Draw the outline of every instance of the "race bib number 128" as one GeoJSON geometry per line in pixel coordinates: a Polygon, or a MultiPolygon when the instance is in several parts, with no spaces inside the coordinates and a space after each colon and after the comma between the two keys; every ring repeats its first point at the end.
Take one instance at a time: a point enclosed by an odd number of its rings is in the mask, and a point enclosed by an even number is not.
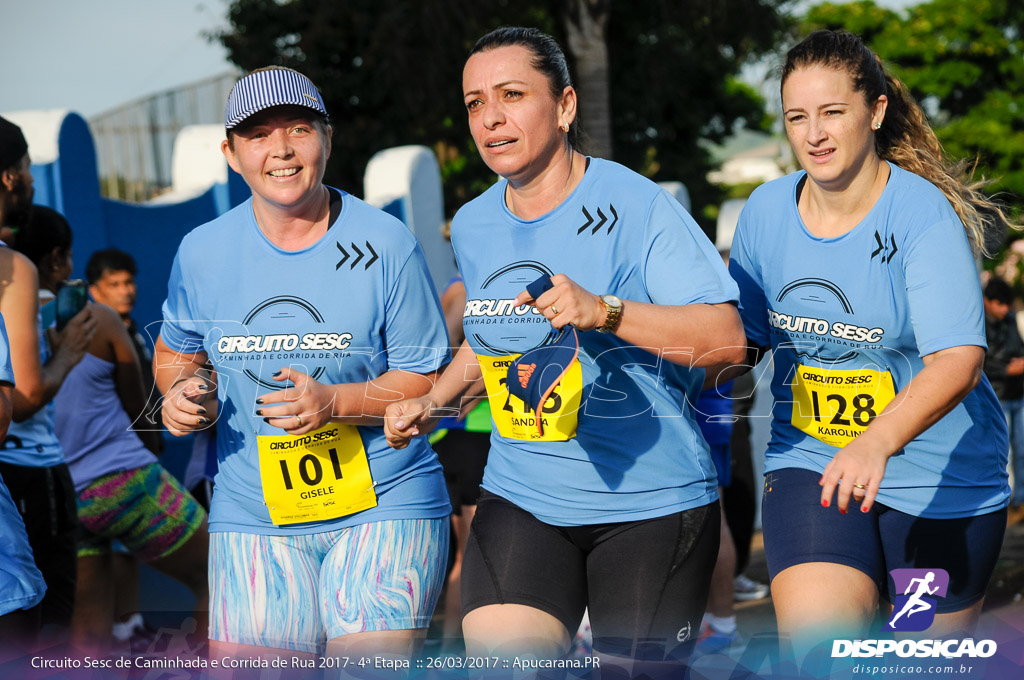
{"type": "Polygon", "coordinates": [[[896,395],[890,371],[877,371],[869,369],[847,370],[825,369],[805,366],[797,364],[793,389],[792,423],[794,427],[827,444],[841,448],[863,433],[874,419],[896,395]]]}

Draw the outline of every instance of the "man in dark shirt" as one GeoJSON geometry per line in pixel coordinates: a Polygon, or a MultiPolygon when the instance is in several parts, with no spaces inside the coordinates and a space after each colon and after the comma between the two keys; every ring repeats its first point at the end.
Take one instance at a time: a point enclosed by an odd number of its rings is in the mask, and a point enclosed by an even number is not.
{"type": "Polygon", "coordinates": [[[1001,403],[1009,425],[1014,480],[1013,515],[1019,515],[1024,499],[1024,343],[1018,330],[1015,315],[1010,313],[1014,297],[1012,289],[1008,283],[999,277],[992,276],[984,289],[984,301],[988,347],[984,365],[984,371],[1001,403]]]}

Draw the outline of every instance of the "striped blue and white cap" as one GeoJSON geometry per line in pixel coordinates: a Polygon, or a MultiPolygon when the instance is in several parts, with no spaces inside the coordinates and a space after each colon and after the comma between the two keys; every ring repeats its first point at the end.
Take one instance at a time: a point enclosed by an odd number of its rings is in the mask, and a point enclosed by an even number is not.
{"type": "Polygon", "coordinates": [[[230,131],[249,117],[268,108],[285,105],[301,106],[312,110],[326,118],[327,113],[322,97],[312,82],[305,76],[293,70],[277,69],[256,71],[244,77],[235,84],[229,95],[225,112],[225,128],[230,131]]]}

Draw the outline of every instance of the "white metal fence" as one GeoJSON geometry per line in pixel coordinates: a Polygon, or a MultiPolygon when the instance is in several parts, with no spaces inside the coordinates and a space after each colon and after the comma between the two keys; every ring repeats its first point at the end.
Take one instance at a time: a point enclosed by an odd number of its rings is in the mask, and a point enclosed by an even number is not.
{"type": "Polygon", "coordinates": [[[225,104],[229,91],[240,74],[228,72],[217,76],[145,97],[92,117],[88,120],[96,145],[102,196],[133,202],[146,201],[167,190],[171,184],[171,158],[174,139],[183,126],[198,124],[222,123],[225,104]]]}

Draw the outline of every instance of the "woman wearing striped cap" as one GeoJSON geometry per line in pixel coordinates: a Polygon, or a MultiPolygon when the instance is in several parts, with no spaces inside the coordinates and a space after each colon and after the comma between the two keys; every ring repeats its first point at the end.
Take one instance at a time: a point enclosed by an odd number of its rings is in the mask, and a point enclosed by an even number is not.
{"type": "Polygon", "coordinates": [[[237,83],[228,99],[222,150],[230,166],[248,182],[253,198],[184,237],[173,266],[156,355],[156,379],[165,396],[162,418],[172,434],[181,435],[216,425],[218,468],[210,516],[210,655],[348,655],[368,653],[406,657],[425,632],[444,578],[450,507],[441,468],[426,442],[398,455],[388,448],[380,425],[384,407],[398,396],[424,393],[449,355],[442,314],[417,240],[401,222],[322,181],[333,135],[322,97],[310,80],[296,71],[273,67],[252,72],[237,83]]]}

